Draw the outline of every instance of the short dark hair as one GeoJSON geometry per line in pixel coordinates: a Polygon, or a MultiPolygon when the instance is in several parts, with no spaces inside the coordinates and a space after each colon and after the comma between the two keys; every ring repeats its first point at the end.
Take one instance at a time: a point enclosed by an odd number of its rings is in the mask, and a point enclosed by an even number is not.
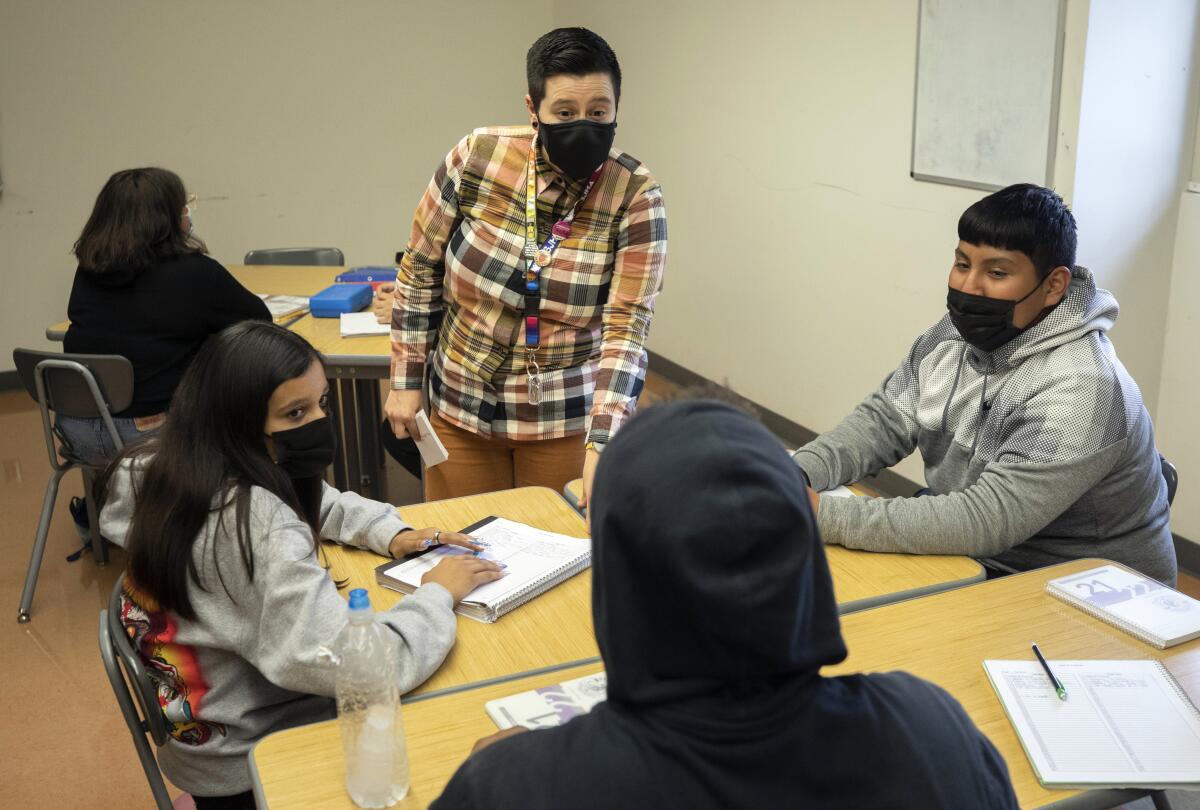
{"type": "Polygon", "coordinates": [[[965,210],[958,223],[958,239],[973,245],[986,245],[1005,250],[1017,250],[1029,256],[1040,277],[1044,278],[1057,266],[1071,268],[1075,262],[1077,239],[1076,221],[1063,199],[1051,189],[1031,184],[1015,184],[985,197],[965,210]]]}
{"type": "Polygon", "coordinates": [[[161,168],[147,167],[119,171],[111,176],[100,191],[91,214],[73,248],[81,269],[101,274],[114,269],[139,271],[159,261],[186,254],[207,252],[204,243],[183,230],[182,215],[187,199],[183,181],[173,172],[161,168]]]}
{"type": "Polygon", "coordinates": [[[596,73],[608,74],[612,82],[615,95],[614,101],[619,103],[621,91],[621,72],[616,55],[604,39],[590,30],[580,27],[571,27],[552,30],[535,41],[527,53],[526,64],[528,92],[536,110],[545,96],[545,84],[547,79],[557,75],[581,76],[596,73]]]}

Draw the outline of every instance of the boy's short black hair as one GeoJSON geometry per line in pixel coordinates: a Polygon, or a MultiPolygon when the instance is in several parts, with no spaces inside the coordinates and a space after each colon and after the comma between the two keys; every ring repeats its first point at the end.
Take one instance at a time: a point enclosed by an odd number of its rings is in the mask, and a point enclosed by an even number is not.
{"type": "Polygon", "coordinates": [[[1054,190],[1031,184],[1015,184],[983,198],[965,210],[958,223],[958,239],[973,245],[986,245],[1005,250],[1017,250],[1029,256],[1040,277],[1044,278],[1057,266],[1073,267],[1076,255],[1077,231],[1075,219],[1064,201],[1054,190]]]}
{"type": "Polygon", "coordinates": [[[526,62],[528,92],[537,110],[545,96],[545,83],[548,78],[558,75],[582,76],[594,73],[604,73],[610,75],[615,95],[614,101],[619,103],[621,90],[621,72],[615,53],[603,38],[588,29],[580,27],[557,28],[539,38],[528,50],[526,62]]]}

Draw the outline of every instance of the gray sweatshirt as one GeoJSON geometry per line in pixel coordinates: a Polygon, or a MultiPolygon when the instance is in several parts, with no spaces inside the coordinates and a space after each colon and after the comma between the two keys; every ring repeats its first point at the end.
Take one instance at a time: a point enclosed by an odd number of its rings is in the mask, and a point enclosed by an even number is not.
{"type": "MultiPolygon", "coordinates": [[[[234,506],[213,513],[192,552],[204,588],[189,585],[189,595],[198,618],[193,621],[159,609],[149,597],[130,586],[122,603],[122,621],[141,651],[173,735],[159,753],[160,765],[172,782],[188,792],[204,796],[237,794],[252,787],[246,755],[256,741],[271,731],[334,717],[334,668],[318,654],[323,646],[332,647],[347,618],[347,605],[313,551],[311,528],[290,508],[267,490],[251,489],[250,529],[255,561],[254,581],[249,580],[237,549],[234,506]],[[223,586],[213,563],[219,563],[223,586]]],[[[401,670],[395,674],[402,693],[419,685],[437,669],[453,645],[456,626],[450,593],[438,584],[426,584],[390,610],[377,614],[400,649],[401,670]]],[[[321,506],[321,537],[388,555],[389,540],[408,527],[390,506],[325,486],[321,506]]],[[[100,521],[103,535],[124,546],[133,514],[132,464],[127,460],[113,477],[100,521]]]]}
{"type": "Polygon", "coordinates": [[[1089,556],[1115,560],[1171,585],[1176,582],[1176,562],[1168,520],[1168,504],[1151,422],[1138,388],[1117,357],[1107,334],[1119,312],[1112,293],[1096,288],[1090,271],[1076,266],[1065,298],[1039,324],[988,354],[965,343],[947,316],[916,340],[906,360],[839,425],[798,450],[794,457],[818,491],[861,479],[920,450],[931,495],[918,498],[821,498],[817,522],[826,542],[859,549],[930,554],[966,554],[1007,570],[1024,570],[1089,556]]]}

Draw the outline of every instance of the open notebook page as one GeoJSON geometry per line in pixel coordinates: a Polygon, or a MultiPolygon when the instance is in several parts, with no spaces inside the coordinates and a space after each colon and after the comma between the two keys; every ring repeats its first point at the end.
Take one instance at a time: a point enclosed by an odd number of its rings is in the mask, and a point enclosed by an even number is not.
{"type": "MultiPolygon", "coordinates": [[[[478,556],[503,563],[507,566],[504,577],[476,588],[465,597],[464,601],[492,604],[538,580],[570,560],[590,551],[590,540],[552,533],[502,518],[497,518],[469,533],[487,547],[478,556]]],[[[414,587],[419,587],[421,576],[447,556],[473,553],[458,546],[440,546],[417,558],[397,565],[387,570],[388,575],[414,587]]]]}
{"type": "Polygon", "coordinates": [[[1094,661],[1049,661],[1049,665],[1065,686],[1069,698],[1060,701],[1037,661],[988,661],[983,664],[1042,783],[1049,785],[1167,786],[1200,780],[1200,716],[1157,662],[1148,660],[1094,661]]]}

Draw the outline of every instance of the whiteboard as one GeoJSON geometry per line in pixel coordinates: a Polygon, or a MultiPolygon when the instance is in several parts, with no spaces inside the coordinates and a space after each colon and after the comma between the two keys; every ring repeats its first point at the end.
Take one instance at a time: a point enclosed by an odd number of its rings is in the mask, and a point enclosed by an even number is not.
{"type": "Polygon", "coordinates": [[[1063,0],[920,0],[911,174],[916,179],[994,190],[1020,181],[1051,185],[1057,123],[1065,5],[1063,0]]]}

